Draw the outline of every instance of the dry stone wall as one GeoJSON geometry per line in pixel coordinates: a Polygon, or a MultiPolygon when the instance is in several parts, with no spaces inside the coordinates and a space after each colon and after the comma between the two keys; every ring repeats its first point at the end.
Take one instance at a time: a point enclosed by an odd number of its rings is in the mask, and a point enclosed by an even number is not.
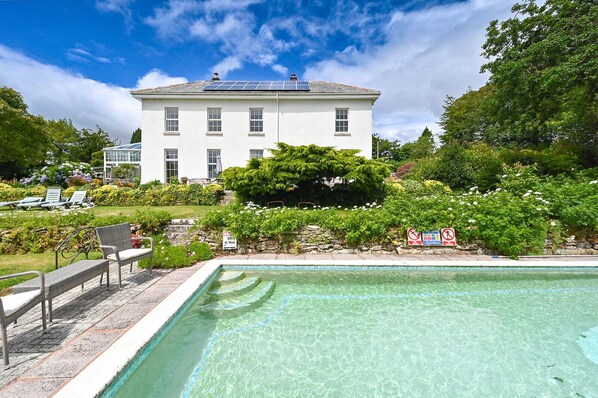
{"type": "MultiPolygon", "coordinates": [[[[310,225],[294,233],[288,234],[281,238],[261,237],[257,240],[239,241],[237,250],[222,250],[222,235],[220,231],[211,231],[196,229],[187,236],[187,240],[207,242],[214,252],[221,254],[288,253],[294,254],[307,253],[319,254],[328,253],[360,253],[389,254],[396,253],[408,255],[413,254],[480,254],[493,255],[491,251],[483,247],[481,242],[466,243],[453,247],[415,247],[407,246],[405,236],[398,231],[391,233],[390,237],[384,242],[375,242],[352,245],[334,235],[331,231],[315,225],[310,225]]],[[[578,241],[574,237],[570,237],[556,248],[551,241],[547,239],[544,254],[577,255],[598,254],[598,241],[578,241]]]]}

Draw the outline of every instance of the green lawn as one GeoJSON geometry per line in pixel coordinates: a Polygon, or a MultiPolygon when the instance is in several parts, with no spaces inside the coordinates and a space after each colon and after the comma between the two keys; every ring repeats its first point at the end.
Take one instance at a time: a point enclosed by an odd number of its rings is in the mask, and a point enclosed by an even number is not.
{"type": "MultiPolygon", "coordinates": [[[[149,207],[135,206],[100,206],[89,209],[83,211],[93,212],[96,217],[114,216],[123,215],[134,215],[136,211],[140,210],[165,211],[169,212],[173,218],[199,218],[210,210],[219,208],[219,206],[153,206],[149,207]]],[[[13,216],[20,219],[29,218],[37,218],[53,213],[41,209],[25,211],[23,210],[15,210],[11,212],[8,208],[1,208],[0,213],[4,216],[13,216]]]]}
{"type": "MultiPolygon", "coordinates": [[[[218,208],[220,206],[154,206],[150,207],[98,206],[84,211],[92,212],[97,218],[122,215],[127,216],[134,215],[138,210],[167,211],[174,219],[183,218],[199,218],[204,215],[207,211],[218,208]]],[[[5,275],[23,272],[33,270],[38,270],[44,272],[49,272],[55,269],[55,255],[53,251],[44,253],[36,254],[0,255],[0,275],[5,275]]],[[[11,211],[6,208],[0,210],[0,217],[4,218],[3,224],[10,223],[11,217],[18,218],[20,222],[24,219],[32,219],[44,217],[54,213],[43,210],[32,210],[30,211],[18,210],[11,211]]],[[[0,280],[0,292],[11,286],[30,278],[31,277],[21,277],[7,280],[0,280]]],[[[101,258],[101,254],[99,253],[90,253],[90,258],[101,258]]],[[[60,259],[60,264],[64,265],[70,260],[60,259]]]]}

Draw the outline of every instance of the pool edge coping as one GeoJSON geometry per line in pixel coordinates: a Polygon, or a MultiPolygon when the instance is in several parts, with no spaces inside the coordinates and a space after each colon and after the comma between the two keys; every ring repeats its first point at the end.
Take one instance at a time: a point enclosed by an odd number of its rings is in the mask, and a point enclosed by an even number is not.
{"type": "Polygon", "coordinates": [[[457,258],[448,260],[316,260],[228,259],[212,259],[202,266],[153,309],[127,331],[79,373],[59,389],[54,396],[64,398],[97,397],[106,389],[146,345],[151,341],[186,302],[217,272],[223,267],[235,265],[250,266],[367,266],[376,267],[402,266],[425,267],[492,267],[501,268],[505,267],[532,268],[598,268],[598,261],[572,260],[547,261],[539,259],[520,261],[508,259],[474,260],[457,258]]]}

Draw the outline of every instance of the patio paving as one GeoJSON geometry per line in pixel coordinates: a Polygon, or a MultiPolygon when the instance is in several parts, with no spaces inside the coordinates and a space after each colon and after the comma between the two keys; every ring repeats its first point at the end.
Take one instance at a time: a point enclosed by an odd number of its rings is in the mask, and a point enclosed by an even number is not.
{"type": "MultiPolygon", "coordinates": [[[[111,288],[107,289],[105,283],[99,286],[99,277],[87,282],[84,290],[75,288],[53,300],[54,320],[46,332],[42,334],[40,309],[32,310],[18,320],[18,324],[8,327],[8,336],[10,355],[10,367],[0,371],[0,397],[34,397],[39,398],[52,396],[65,384],[76,375],[201,267],[204,263],[198,263],[191,267],[173,270],[154,270],[151,279],[148,272],[134,267],[132,274],[123,267],[123,289],[119,290],[116,278],[117,272],[116,265],[111,266],[111,288]]],[[[491,260],[490,256],[470,255],[419,255],[415,256],[397,255],[338,254],[300,255],[278,254],[236,255],[220,257],[227,260],[241,259],[288,260],[429,260],[456,261],[491,260]]],[[[596,257],[575,257],[577,261],[597,261],[596,257]]],[[[568,259],[563,257],[545,259],[551,261],[568,259]]]]}

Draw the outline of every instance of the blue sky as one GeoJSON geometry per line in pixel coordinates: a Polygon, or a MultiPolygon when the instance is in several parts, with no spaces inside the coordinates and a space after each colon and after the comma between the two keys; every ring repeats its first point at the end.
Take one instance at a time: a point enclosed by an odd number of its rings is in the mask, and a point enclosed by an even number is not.
{"type": "Polygon", "coordinates": [[[225,79],[286,80],[294,72],[303,80],[327,80],[382,90],[382,95],[374,108],[374,131],[384,136],[405,142],[416,138],[426,125],[439,134],[438,124],[445,95],[459,96],[470,86],[478,88],[488,77],[479,74],[481,46],[484,40],[484,31],[490,20],[508,18],[511,0],[411,0],[371,2],[353,1],[168,0],[164,1],[130,0],[0,0],[0,84],[14,88],[22,93],[32,112],[50,118],[69,118],[79,127],[101,127],[125,143],[140,121],[140,104],[128,94],[131,89],[172,84],[209,78],[215,70],[225,79]]]}

